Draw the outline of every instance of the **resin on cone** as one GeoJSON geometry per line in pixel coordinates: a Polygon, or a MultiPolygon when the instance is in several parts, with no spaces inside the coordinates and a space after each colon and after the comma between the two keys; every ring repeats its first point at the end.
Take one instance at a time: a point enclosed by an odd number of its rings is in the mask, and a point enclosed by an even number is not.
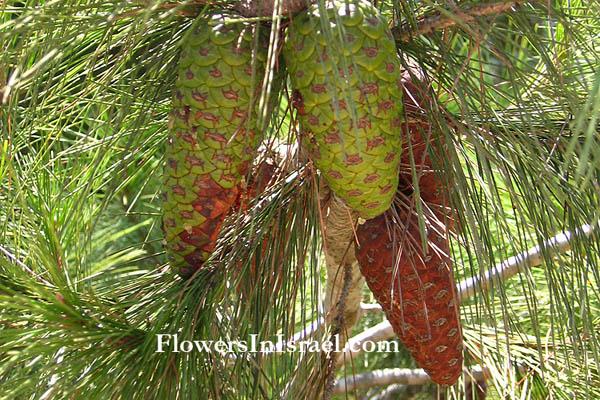
{"type": "Polygon", "coordinates": [[[224,12],[195,22],[183,45],[178,68],[178,77],[172,103],[163,186],[163,227],[170,266],[181,275],[187,277],[203,266],[214,249],[223,221],[238,198],[241,191],[240,183],[261,140],[262,127],[258,126],[257,110],[265,68],[266,49],[253,46],[258,26],[247,23],[222,23],[228,19],[237,18],[224,12]]]}
{"type": "Polygon", "coordinates": [[[319,6],[315,3],[294,18],[288,29],[288,34],[283,50],[293,90],[293,103],[298,113],[302,144],[307,148],[315,165],[322,173],[331,189],[364,218],[372,218],[386,211],[390,206],[398,185],[398,166],[402,142],[400,132],[402,109],[401,71],[395,43],[386,19],[367,0],[327,0],[326,4],[325,27],[320,16],[319,6]]]}

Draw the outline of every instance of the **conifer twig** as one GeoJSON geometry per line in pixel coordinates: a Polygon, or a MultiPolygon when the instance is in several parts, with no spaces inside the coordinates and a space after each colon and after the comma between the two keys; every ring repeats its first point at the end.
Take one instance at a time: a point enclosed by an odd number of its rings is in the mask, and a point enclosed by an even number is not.
{"type": "MultiPolygon", "coordinates": [[[[334,320],[335,324],[331,336],[331,341],[334,342],[339,340],[340,334],[343,334],[345,329],[346,329],[344,316],[345,314],[346,299],[350,290],[350,286],[352,282],[352,269],[351,265],[345,264],[344,268],[343,289],[338,301],[337,310],[337,314],[334,320]]],[[[337,368],[336,358],[336,354],[332,352],[328,356],[326,360],[326,368],[325,385],[323,397],[323,400],[329,400],[334,392],[335,378],[335,372],[337,368]]],[[[354,246],[350,241],[349,246],[354,246]]]]}
{"type": "Polygon", "coordinates": [[[508,2],[498,2],[479,5],[466,8],[461,10],[457,8],[455,16],[447,16],[439,14],[425,18],[417,22],[415,30],[407,24],[394,29],[393,32],[395,39],[401,41],[407,41],[416,36],[429,34],[435,31],[441,30],[455,25],[459,22],[470,22],[474,21],[479,17],[502,13],[528,0],[517,0],[508,2]]]}
{"type": "MultiPolygon", "coordinates": [[[[431,382],[431,380],[425,371],[420,369],[390,368],[388,369],[376,370],[348,377],[343,377],[336,381],[333,391],[334,395],[342,394],[359,389],[362,389],[374,386],[386,386],[394,383],[405,385],[423,385],[431,382]]],[[[467,380],[482,380],[488,372],[487,369],[480,366],[474,366],[467,375],[467,380]]]]}
{"type": "Polygon", "coordinates": [[[36,273],[26,265],[22,262],[14,255],[7,250],[0,246],[0,253],[4,254],[6,257],[20,267],[30,275],[44,284],[48,287],[54,287],[54,285],[49,282],[36,273]]]}

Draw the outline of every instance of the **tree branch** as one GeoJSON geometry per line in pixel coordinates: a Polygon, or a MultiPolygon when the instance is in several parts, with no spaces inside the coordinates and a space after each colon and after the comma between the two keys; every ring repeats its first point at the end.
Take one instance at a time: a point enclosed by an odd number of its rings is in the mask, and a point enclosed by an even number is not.
{"type": "MultiPolygon", "coordinates": [[[[325,219],[324,248],[327,272],[327,281],[325,297],[325,318],[328,323],[333,325],[333,340],[339,341],[338,347],[343,348],[347,342],[352,328],[359,319],[362,294],[365,282],[358,265],[355,255],[353,242],[355,235],[354,230],[358,220],[358,216],[356,212],[349,209],[341,198],[332,193],[329,199],[322,207],[323,213],[327,215],[325,219]]],[[[337,353],[330,353],[327,358],[326,373],[323,389],[325,389],[323,396],[317,396],[325,399],[330,397],[337,366],[337,353]]],[[[317,390],[321,390],[321,385],[317,385],[317,390]]]]}
{"type": "Polygon", "coordinates": [[[444,29],[455,25],[460,22],[465,23],[477,20],[479,17],[497,14],[504,12],[515,6],[528,1],[529,0],[515,0],[517,1],[491,3],[469,7],[461,10],[456,8],[455,14],[447,16],[440,14],[433,16],[427,17],[416,23],[416,27],[411,27],[407,23],[393,30],[394,36],[398,41],[407,41],[416,36],[430,34],[435,31],[444,29]]]}
{"type": "Polygon", "coordinates": [[[398,394],[402,391],[405,398],[409,398],[410,395],[415,395],[418,391],[416,386],[412,386],[413,390],[408,393],[407,387],[403,385],[397,384],[391,384],[381,391],[377,393],[373,393],[372,395],[366,395],[369,397],[365,397],[364,400],[394,400],[398,398],[398,394]]]}
{"type": "MultiPolygon", "coordinates": [[[[327,270],[327,282],[325,304],[326,320],[331,323],[339,313],[342,308],[345,315],[344,321],[346,330],[350,330],[357,321],[360,310],[364,281],[356,259],[352,242],[354,238],[354,230],[358,220],[356,212],[350,210],[340,198],[333,193],[328,203],[329,209],[325,224],[325,255],[327,270]],[[344,278],[346,269],[348,269],[352,280],[348,284],[348,290],[342,298],[345,283],[344,278]]],[[[346,336],[345,332],[339,336],[346,336]]]]}
{"type": "Polygon", "coordinates": [[[361,315],[372,312],[378,312],[382,311],[382,309],[381,305],[377,304],[361,303],[360,308],[361,306],[361,315]]]}
{"type": "Polygon", "coordinates": [[[7,250],[0,246],[0,253],[4,254],[6,257],[20,267],[29,274],[44,284],[49,288],[55,287],[49,282],[36,273],[26,265],[23,262],[19,261],[17,257],[12,254],[7,250]]]}
{"type": "MultiPolygon", "coordinates": [[[[324,305],[324,317],[301,333],[293,335],[304,337],[315,335],[321,337],[326,326],[333,326],[331,334],[336,336],[327,338],[333,343],[338,340],[337,348],[344,348],[352,328],[358,320],[361,314],[361,300],[365,282],[358,265],[355,255],[353,242],[355,235],[354,230],[358,220],[358,216],[356,212],[349,209],[342,199],[338,197],[324,185],[319,188],[319,195],[324,228],[323,241],[327,274],[327,280],[324,305]]],[[[337,352],[326,353],[322,352],[320,357],[321,367],[312,371],[306,376],[298,373],[282,393],[282,399],[294,392],[296,387],[300,386],[309,391],[314,398],[325,399],[331,395],[337,367],[337,352]]],[[[286,345],[283,343],[278,343],[278,349],[286,345]]]]}
{"type": "MultiPolygon", "coordinates": [[[[336,381],[334,388],[334,394],[342,394],[359,389],[362,389],[374,386],[386,386],[391,384],[414,385],[423,385],[432,382],[426,372],[422,369],[411,369],[394,368],[390,369],[386,369],[371,371],[357,375],[342,378],[336,381]]],[[[489,371],[479,366],[474,366],[467,376],[466,380],[474,380],[478,381],[483,379],[489,371]]]]}
{"type": "MultiPolygon", "coordinates": [[[[481,276],[469,278],[461,282],[458,286],[458,295],[461,302],[474,295],[478,288],[481,293],[489,288],[493,282],[501,283],[513,276],[529,268],[543,264],[545,254],[547,258],[568,251],[571,243],[574,238],[583,236],[587,237],[599,226],[600,222],[596,222],[592,225],[584,225],[578,228],[573,232],[565,232],[545,241],[542,245],[536,246],[516,256],[511,257],[502,263],[485,272],[481,276]]],[[[338,359],[338,366],[360,355],[363,351],[363,344],[368,341],[379,342],[394,337],[395,333],[387,320],[366,330],[350,339],[346,348],[338,359]]]]}

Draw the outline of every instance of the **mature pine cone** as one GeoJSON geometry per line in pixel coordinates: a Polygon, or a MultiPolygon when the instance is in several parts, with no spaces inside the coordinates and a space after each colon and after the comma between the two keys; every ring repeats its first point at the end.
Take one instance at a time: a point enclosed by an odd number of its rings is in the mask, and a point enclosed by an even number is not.
{"type": "MultiPolygon", "coordinates": [[[[417,171],[420,198],[416,198],[408,149],[404,150],[400,170],[400,190],[392,209],[358,227],[357,232],[359,244],[356,248],[356,255],[369,287],[384,310],[397,335],[416,361],[430,376],[434,382],[445,385],[454,385],[462,370],[462,338],[457,291],[452,272],[447,231],[452,229],[452,214],[427,149],[427,144],[442,156],[443,143],[428,139],[429,125],[417,118],[403,125],[404,133],[410,136],[410,142],[417,171]],[[427,236],[427,252],[423,252],[418,217],[413,201],[422,201],[426,211],[424,217],[427,236]]],[[[405,74],[405,106],[411,114],[416,115],[426,98],[420,96],[415,85],[411,84],[405,74]]]]}

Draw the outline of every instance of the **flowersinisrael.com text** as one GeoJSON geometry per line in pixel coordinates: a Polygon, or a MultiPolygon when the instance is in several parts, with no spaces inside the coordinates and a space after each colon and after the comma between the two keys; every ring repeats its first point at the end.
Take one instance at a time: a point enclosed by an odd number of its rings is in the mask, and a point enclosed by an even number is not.
{"type": "MultiPolygon", "coordinates": [[[[156,334],[157,342],[156,352],[160,353],[167,352],[181,352],[188,353],[194,351],[201,352],[225,354],[232,353],[256,353],[260,352],[264,353],[299,352],[340,352],[339,344],[340,342],[337,334],[334,341],[321,341],[312,340],[284,341],[284,335],[277,335],[277,344],[271,341],[259,341],[256,334],[250,335],[250,340],[234,340],[230,341],[218,340],[181,340],[177,334],[156,334]]],[[[353,342],[347,343],[344,349],[348,348],[353,352],[399,352],[398,342],[394,341],[384,341],[378,342],[366,341],[361,343],[353,342]]]]}

